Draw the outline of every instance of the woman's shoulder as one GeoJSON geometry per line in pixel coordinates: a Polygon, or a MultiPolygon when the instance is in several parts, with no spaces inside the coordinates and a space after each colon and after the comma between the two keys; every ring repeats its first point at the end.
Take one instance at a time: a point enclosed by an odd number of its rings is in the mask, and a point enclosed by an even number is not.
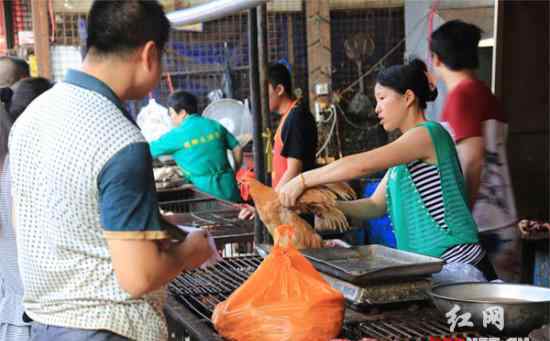
{"type": "Polygon", "coordinates": [[[446,135],[450,136],[446,128],[440,123],[436,121],[426,121],[421,123],[414,129],[416,129],[421,130],[426,132],[427,131],[430,135],[439,134],[446,135]]]}
{"type": "Polygon", "coordinates": [[[429,138],[435,131],[439,131],[441,129],[445,130],[438,122],[430,121],[426,121],[419,124],[415,127],[407,131],[402,137],[406,137],[407,139],[429,138]]]}
{"type": "Polygon", "coordinates": [[[424,151],[424,157],[431,159],[436,156],[431,154],[434,149],[438,150],[445,147],[442,146],[454,145],[451,137],[445,128],[440,123],[433,121],[426,121],[409,130],[398,139],[402,143],[404,148],[407,148],[411,153],[413,150],[416,152],[424,151]]]}

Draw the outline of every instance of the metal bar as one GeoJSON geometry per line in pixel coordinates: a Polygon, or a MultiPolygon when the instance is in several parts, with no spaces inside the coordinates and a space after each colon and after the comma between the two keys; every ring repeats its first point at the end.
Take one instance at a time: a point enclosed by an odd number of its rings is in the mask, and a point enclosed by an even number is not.
{"type": "MultiPolygon", "coordinates": [[[[253,8],[248,10],[248,49],[250,65],[249,71],[251,106],[251,110],[253,117],[253,149],[254,171],[257,177],[260,181],[264,180],[265,169],[264,148],[262,133],[264,128],[261,117],[260,81],[258,69],[259,69],[258,32],[258,26],[257,9],[253,8]]],[[[259,244],[263,242],[263,232],[265,228],[257,215],[256,215],[254,228],[255,234],[255,242],[259,244]]]]}
{"type": "Polygon", "coordinates": [[[203,319],[209,322],[211,317],[206,315],[206,314],[197,307],[201,306],[205,311],[209,311],[210,310],[202,306],[202,305],[194,299],[190,299],[188,296],[184,295],[180,297],[177,298],[182,301],[186,307],[190,308],[193,312],[203,319]]]}
{"type": "Polygon", "coordinates": [[[379,321],[382,323],[373,323],[371,327],[375,328],[383,333],[387,336],[389,336],[392,338],[401,338],[406,337],[403,339],[409,339],[413,336],[406,333],[405,333],[392,324],[384,323],[384,321],[379,321]]]}
{"type": "Polygon", "coordinates": [[[408,328],[407,323],[397,323],[393,321],[392,322],[388,322],[380,321],[382,326],[386,328],[388,328],[388,332],[391,333],[390,329],[391,330],[393,330],[395,335],[396,334],[401,336],[405,336],[409,339],[413,337],[414,336],[423,336],[423,334],[419,333],[413,328],[408,328]]]}
{"type": "Polygon", "coordinates": [[[224,291],[229,292],[239,287],[242,282],[224,272],[217,269],[213,269],[209,274],[209,277],[213,280],[214,284],[217,280],[217,286],[224,291]]]}
{"type": "Polygon", "coordinates": [[[195,219],[204,222],[208,224],[213,225],[219,224],[217,222],[206,218],[192,212],[189,212],[189,214],[195,219]]]}
{"type": "Polygon", "coordinates": [[[232,290],[236,289],[241,286],[243,282],[247,280],[249,276],[249,272],[245,272],[234,265],[232,264],[220,264],[220,268],[221,266],[225,271],[224,275],[225,275],[229,278],[231,278],[231,282],[233,282],[234,286],[232,290]]]}
{"type": "MultiPolygon", "coordinates": [[[[191,76],[195,75],[208,74],[210,75],[214,73],[219,73],[220,78],[224,72],[223,68],[219,67],[211,67],[207,69],[196,70],[180,71],[176,71],[170,72],[170,76],[191,76]]],[[[231,69],[233,72],[240,71],[249,71],[249,66],[236,66],[231,69]]]]}
{"type": "MultiPolygon", "coordinates": [[[[271,132],[269,100],[268,95],[268,59],[267,28],[267,7],[265,4],[257,7],[257,23],[258,53],[259,84],[261,109],[262,132],[271,132]]],[[[268,169],[272,168],[272,164],[266,165],[265,163],[271,161],[271,156],[266,155],[261,157],[265,160],[263,169],[258,169],[255,174],[262,174],[258,179],[267,185],[271,185],[271,177],[268,169]]],[[[260,223],[259,215],[256,215],[256,224],[262,227],[258,237],[256,237],[256,243],[262,243],[271,242],[269,233],[263,224],[260,223]]],[[[266,140],[271,138],[271,134],[267,134],[266,140]]],[[[266,150],[266,152],[271,153],[271,150],[266,150]]]]}
{"type": "Polygon", "coordinates": [[[238,281],[236,286],[235,289],[239,287],[242,283],[248,279],[249,275],[248,273],[244,273],[241,271],[236,270],[238,269],[233,269],[229,268],[226,270],[230,271],[231,270],[235,271],[232,274],[235,278],[238,281]]]}
{"type": "Polygon", "coordinates": [[[166,201],[161,202],[162,205],[169,204],[183,204],[194,203],[212,201],[217,201],[217,199],[207,197],[205,198],[200,198],[182,199],[178,200],[166,201]]]}
{"type": "MultiPolygon", "coordinates": [[[[261,109],[261,119],[264,133],[267,129],[271,129],[270,122],[270,114],[268,90],[268,55],[269,47],[267,41],[267,34],[268,30],[267,25],[267,7],[265,4],[261,6],[258,6],[257,11],[258,59],[259,82],[261,109]]],[[[267,170],[271,168],[271,165],[266,165],[266,167],[261,174],[263,177],[260,181],[267,185],[271,185],[271,177],[267,170]]]]}
{"type": "Polygon", "coordinates": [[[429,331],[431,335],[439,334],[440,335],[445,335],[449,333],[449,331],[448,326],[442,325],[437,325],[434,321],[430,322],[424,321],[418,321],[418,323],[417,327],[422,329],[424,331],[429,331]]]}
{"type": "Polygon", "coordinates": [[[381,333],[376,329],[375,329],[370,326],[365,325],[361,325],[361,331],[366,335],[364,336],[374,337],[382,339],[385,339],[386,335],[385,335],[381,333]]]}
{"type": "Polygon", "coordinates": [[[176,11],[167,14],[167,17],[173,25],[181,26],[182,25],[189,25],[214,20],[226,16],[232,15],[244,10],[252,8],[266,2],[268,0],[217,0],[215,1],[211,1],[207,3],[176,11]]]}

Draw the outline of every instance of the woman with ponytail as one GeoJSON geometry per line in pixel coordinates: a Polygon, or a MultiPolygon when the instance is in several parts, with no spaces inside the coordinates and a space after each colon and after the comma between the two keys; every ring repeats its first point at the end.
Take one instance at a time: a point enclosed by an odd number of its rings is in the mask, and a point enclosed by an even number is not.
{"type": "Polygon", "coordinates": [[[11,179],[9,171],[8,144],[9,135],[12,125],[32,100],[52,86],[49,80],[42,78],[26,78],[14,84],[14,90],[8,87],[0,89],[0,215],[0,341],[25,341],[30,339],[30,324],[23,321],[23,289],[17,264],[16,233],[12,222],[11,179]]]}
{"type": "Polygon", "coordinates": [[[388,169],[372,198],[337,203],[338,207],[349,217],[360,219],[368,219],[380,216],[388,211],[396,237],[398,249],[441,258],[448,263],[468,264],[476,267],[490,280],[495,278],[494,270],[478,240],[477,227],[469,211],[463,178],[453,140],[439,123],[427,121],[425,114],[426,103],[435,99],[437,94],[428,81],[426,65],[421,60],[415,59],[406,64],[393,66],[380,72],[374,89],[377,102],[376,112],[385,131],[399,130],[403,135],[391,143],[373,150],[348,156],[321,168],[306,172],[287,183],[278,193],[283,205],[291,207],[306,188],[333,182],[345,181],[388,169]]]}

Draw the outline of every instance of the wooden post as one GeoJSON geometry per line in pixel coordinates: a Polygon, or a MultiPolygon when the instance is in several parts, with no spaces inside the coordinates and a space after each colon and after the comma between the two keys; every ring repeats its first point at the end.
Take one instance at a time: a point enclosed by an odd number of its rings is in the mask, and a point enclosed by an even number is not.
{"type": "Polygon", "coordinates": [[[39,76],[47,78],[51,78],[51,70],[49,44],[49,32],[48,9],[48,1],[40,0],[31,0],[32,18],[32,22],[34,38],[35,53],[37,61],[38,71],[39,76]]]}
{"type": "Polygon", "coordinates": [[[288,50],[288,58],[289,64],[293,67],[294,71],[296,68],[295,63],[294,44],[294,40],[293,19],[293,14],[289,14],[287,18],[288,18],[287,27],[288,50]]]}
{"type": "Polygon", "coordinates": [[[330,89],[331,83],[331,40],[329,0],[305,0],[307,24],[306,23],[307,35],[307,42],[309,97],[310,110],[314,113],[315,91],[316,84],[327,83],[330,89]]]}

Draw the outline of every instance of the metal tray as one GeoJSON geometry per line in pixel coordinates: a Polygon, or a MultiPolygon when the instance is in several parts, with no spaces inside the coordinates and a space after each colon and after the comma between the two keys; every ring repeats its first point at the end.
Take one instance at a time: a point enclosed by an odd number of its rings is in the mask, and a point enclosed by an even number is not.
{"type": "Polygon", "coordinates": [[[440,271],[444,263],[441,259],[403,251],[379,245],[365,245],[348,248],[326,248],[301,250],[304,256],[310,260],[318,271],[331,275],[347,282],[359,285],[391,279],[398,280],[408,280],[413,277],[425,277],[440,271]]]}

